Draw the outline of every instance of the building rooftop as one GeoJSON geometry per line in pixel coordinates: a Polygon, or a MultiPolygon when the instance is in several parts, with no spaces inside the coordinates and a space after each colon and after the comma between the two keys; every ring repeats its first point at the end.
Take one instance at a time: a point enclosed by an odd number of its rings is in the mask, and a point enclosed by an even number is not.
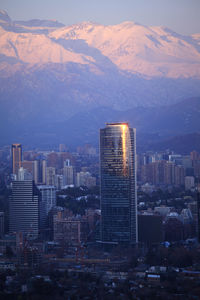
{"type": "Polygon", "coordinates": [[[125,125],[129,126],[129,123],[127,122],[117,122],[113,123],[106,123],[106,126],[118,126],[125,125]]]}

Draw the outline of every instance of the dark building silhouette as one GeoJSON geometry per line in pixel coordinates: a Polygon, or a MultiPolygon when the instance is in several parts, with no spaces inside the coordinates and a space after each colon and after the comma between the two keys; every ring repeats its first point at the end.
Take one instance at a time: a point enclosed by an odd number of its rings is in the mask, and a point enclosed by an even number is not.
{"type": "Polygon", "coordinates": [[[136,130],[129,127],[128,123],[111,123],[106,125],[106,128],[100,130],[100,177],[101,207],[101,238],[102,242],[122,242],[135,243],[138,241],[137,232],[137,205],[136,182],[136,130]]]}
{"type": "Polygon", "coordinates": [[[200,244],[200,193],[198,190],[197,195],[197,220],[198,234],[198,241],[200,244]]]}
{"type": "Polygon", "coordinates": [[[176,215],[176,213],[172,213],[170,217],[167,218],[164,224],[165,240],[170,242],[182,240],[184,239],[184,226],[182,222],[180,221],[176,215]]]}
{"type": "Polygon", "coordinates": [[[157,215],[153,215],[139,214],[138,217],[138,238],[139,242],[146,243],[144,244],[150,245],[150,244],[163,242],[164,238],[164,234],[163,227],[162,222],[163,224],[163,220],[162,216],[157,215]]]}

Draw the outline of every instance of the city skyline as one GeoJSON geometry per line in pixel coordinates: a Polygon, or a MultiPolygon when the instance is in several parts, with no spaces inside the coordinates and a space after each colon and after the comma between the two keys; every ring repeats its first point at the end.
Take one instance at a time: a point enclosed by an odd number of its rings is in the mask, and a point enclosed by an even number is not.
{"type": "MultiPolygon", "coordinates": [[[[38,149],[26,151],[23,144],[22,166],[18,173],[18,178],[12,177],[12,151],[7,147],[0,147],[1,166],[0,173],[2,181],[0,187],[0,233],[1,271],[10,276],[11,284],[2,285],[1,295],[25,295],[38,294],[44,296],[46,292],[41,292],[41,286],[46,286],[47,281],[55,300],[57,295],[62,296],[77,295],[83,298],[87,293],[92,300],[98,295],[106,295],[111,287],[106,285],[113,280],[112,289],[117,296],[121,287],[125,296],[133,292],[131,286],[134,281],[134,294],[139,297],[142,283],[147,295],[151,295],[155,288],[155,278],[159,282],[164,272],[162,291],[156,283],[156,295],[171,295],[181,291],[181,295],[187,295],[182,282],[194,273],[193,283],[198,273],[197,268],[200,260],[198,255],[199,241],[199,206],[197,202],[197,191],[200,175],[200,151],[193,151],[184,155],[167,150],[160,152],[149,152],[137,154],[137,184],[138,202],[136,194],[136,131],[129,127],[128,123],[119,123],[107,123],[105,128],[101,129],[100,147],[100,158],[101,172],[99,181],[99,156],[92,145],[87,145],[77,148],[76,152],[69,152],[69,144],[58,145],[55,152],[38,149]],[[44,173],[49,169],[54,170],[51,187],[46,181],[39,185],[35,185],[33,180],[27,180],[36,173],[39,180],[39,171],[32,167],[37,158],[44,160],[44,173]],[[73,167],[77,180],[66,187],[56,180],[69,176],[71,181],[72,174],[66,174],[65,167],[73,167]],[[88,182],[84,180],[78,181],[78,174],[85,175],[91,174],[94,180],[88,182]],[[177,279],[172,291],[171,287],[171,268],[177,268],[174,274],[177,279]],[[142,266],[145,276],[137,279],[138,270],[142,266]],[[31,271],[26,280],[22,274],[26,271],[31,271]],[[12,282],[22,286],[16,293],[16,286],[12,282]],[[83,282],[85,287],[84,293],[80,288],[83,282]],[[54,271],[57,281],[53,282],[54,271]],[[35,288],[35,281],[41,284],[35,288]],[[99,281],[104,288],[99,287],[99,281]],[[71,271],[73,276],[67,275],[71,271]],[[76,291],[72,283],[77,286],[76,291]],[[23,167],[27,168],[28,174],[23,167]]],[[[196,294],[192,286],[190,290],[191,295],[196,294]]],[[[198,287],[198,277],[195,282],[198,287]]]]}
{"type": "Polygon", "coordinates": [[[17,0],[0,0],[0,129],[0,266],[0,298],[25,299],[173,299],[181,297],[199,298],[200,258],[200,35],[200,0],[58,0],[17,0]]]}

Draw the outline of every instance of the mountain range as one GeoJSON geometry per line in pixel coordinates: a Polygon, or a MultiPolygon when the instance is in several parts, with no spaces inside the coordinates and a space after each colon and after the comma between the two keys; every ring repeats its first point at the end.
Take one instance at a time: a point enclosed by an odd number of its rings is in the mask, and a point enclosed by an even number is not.
{"type": "Polygon", "coordinates": [[[75,144],[95,140],[91,137],[96,131],[96,125],[103,126],[103,121],[116,120],[128,120],[143,133],[171,136],[182,133],[189,133],[198,128],[199,109],[200,83],[200,34],[185,36],[164,27],[145,26],[132,22],[126,22],[116,25],[106,26],[90,22],[85,22],[78,24],[67,26],[55,20],[48,20],[12,21],[6,12],[1,9],[0,14],[0,126],[5,129],[0,132],[1,145],[5,142],[11,143],[13,139],[31,143],[31,136],[34,143],[53,144],[57,142],[70,139],[69,143],[75,144]]]}

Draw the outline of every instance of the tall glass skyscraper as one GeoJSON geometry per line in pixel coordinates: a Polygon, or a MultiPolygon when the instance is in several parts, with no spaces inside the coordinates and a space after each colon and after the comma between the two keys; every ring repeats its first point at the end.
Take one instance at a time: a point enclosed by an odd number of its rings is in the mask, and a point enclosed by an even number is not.
{"type": "Polygon", "coordinates": [[[101,206],[101,242],[124,242],[132,244],[137,243],[138,239],[137,224],[137,203],[136,180],[136,129],[130,128],[128,123],[108,123],[104,129],[100,129],[100,184],[101,206]]]}
{"type": "Polygon", "coordinates": [[[30,239],[34,239],[38,237],[39,227],[39,209],[40,193],[36,187],[33,180],[24,180],[20,181],[12,181],[12,193],[9,200],[9,233],[17,232],[21,232],[26,235],[30,239]]]}

